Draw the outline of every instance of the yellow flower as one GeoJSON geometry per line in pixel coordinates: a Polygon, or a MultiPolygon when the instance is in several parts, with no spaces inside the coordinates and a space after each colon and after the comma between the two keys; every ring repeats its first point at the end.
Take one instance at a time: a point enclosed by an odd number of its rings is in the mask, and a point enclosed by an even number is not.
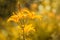
{"type": "Polygon", "coordinates": [[[30,25],[25,25],[24,32],[27,33],[30,31],[35,31],[34,26],[33,28],[32,24],[28,24],[30,25]]]}
{"type": "Polygon", "coordinates": [[[18,12],[18,16],[21,18],[27,18],[29,16],[27,15],[31,13],[30,12],[27,8],[23,8],[20,12],[19,14],[18,12]]]}
{"type": "Polygon", "coordinates": [[[21,13],[20,13],[16,15],[20,18],[19,19],[23,18],[24,15],[21,13]]]}
{"type": "Polygon", "coordinates": [[[28,16],[30,19],[34,19],[35,18],[35,14],[36,13],[32,12],[28,14],[28,16]]]}
{"type": "Polygon", "coordinates": [[[6,21],[8,22],[12,21],[17,22],[19,21],[19,16],[15,15],[13,15],[6,21]]]}

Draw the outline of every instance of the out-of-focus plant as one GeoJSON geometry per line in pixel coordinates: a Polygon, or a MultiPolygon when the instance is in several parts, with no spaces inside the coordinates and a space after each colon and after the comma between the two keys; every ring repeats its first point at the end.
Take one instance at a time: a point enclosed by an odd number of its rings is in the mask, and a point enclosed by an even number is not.
{"type": "Polygon", "coordinates": [[[11,16],[7,21],[9,24],[10,21],[14,21],[16,23],[22,28],[23,32],[23,39],[25,40],[25,34],[29,35],[30,30],[31,31],[35,32],[35,27],[33,26],[34,24],[34,22],[36,19],[41,20],[42,16],[38,15],[34,15],[36,14],[34,12],[30,12],[30,11],[23,9],[25,10],[20,10],[22,11],[18,12],[18,14],[16,14],[12,13],[15,14],[11,16]]]}

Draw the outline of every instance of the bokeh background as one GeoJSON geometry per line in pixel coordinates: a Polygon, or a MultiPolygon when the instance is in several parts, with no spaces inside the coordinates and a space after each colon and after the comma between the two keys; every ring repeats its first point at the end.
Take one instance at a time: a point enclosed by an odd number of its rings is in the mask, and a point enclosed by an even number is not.
{"type": "Polygon", "coordinates": [[[60,0],[0,0],[0,40],[60,40],[60,0]]]}

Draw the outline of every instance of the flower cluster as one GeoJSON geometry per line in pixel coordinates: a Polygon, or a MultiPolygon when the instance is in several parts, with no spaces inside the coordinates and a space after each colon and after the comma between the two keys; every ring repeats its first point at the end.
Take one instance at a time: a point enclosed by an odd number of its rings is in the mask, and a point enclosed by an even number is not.
{"type": "Polygon", "coordinates": [[[19,22],[19,20],[27,18],[32,19],[41,19],[42,16],[38,15],[35,14],[35,12],[31,12],[27,10],[23,9],[25,10],[22,10],[16,14],[12,15],[8,20],[8,23],[10,21],[19,22]]]}

